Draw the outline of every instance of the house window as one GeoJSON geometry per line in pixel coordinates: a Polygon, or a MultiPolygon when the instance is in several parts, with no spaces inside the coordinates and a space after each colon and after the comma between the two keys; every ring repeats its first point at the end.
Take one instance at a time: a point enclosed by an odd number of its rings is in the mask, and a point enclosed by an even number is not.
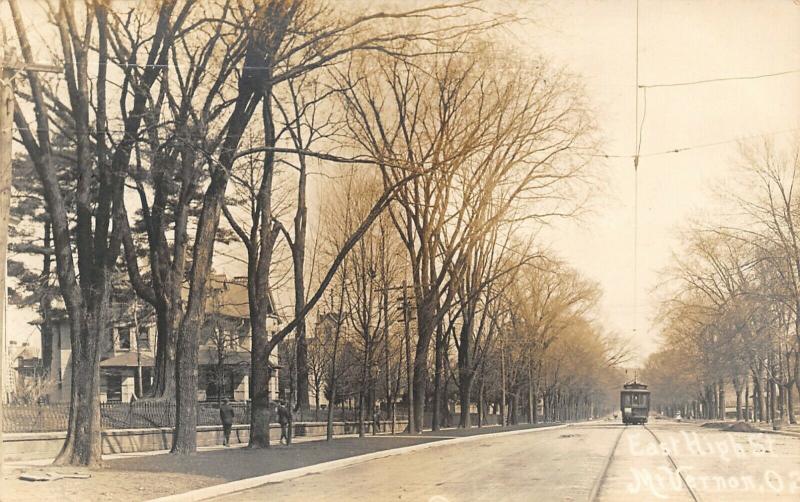
{"type": "Polygon", "coordinates": [[[130,328],[125,327],[123,328],[118,328],[119,349],[123,350],[129,350],[131,345],[130,328]]]}
{"type": "Polygon", "coordinates": [[[120,402],[122,399],[122,380],[121,376],[114,375],[110,375],[106,377],[106,385],[107,401],[112,402],[120,402]]]}
{"type": "Polygon", "coordinates": [[[138,329],[137,344],[138,350],[150,350],[149,328],[146,326],[140,326],[138,329]]]}

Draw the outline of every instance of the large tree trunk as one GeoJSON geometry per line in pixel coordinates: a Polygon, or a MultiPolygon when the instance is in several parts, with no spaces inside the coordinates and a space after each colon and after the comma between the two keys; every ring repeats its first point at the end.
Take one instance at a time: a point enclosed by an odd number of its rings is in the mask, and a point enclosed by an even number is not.
{"type": "Polygon", "coordinates": [[[371,360],[370,356],[371,350],[370,337],[369,333],[364,333],[365,343],[365,350],[362,369],[361,382],[358,399],[358,431],[359,437],[365,437],[365,429],[366,409],[369,400],[367,395],[368,391],[371,360]]]}
{"type": "MultiPolygon", "coordinates": [[[[243,75],[239,83],[239,93],[234,110],[228,122],[228,132],[223,145],[218,167],[213,170],[210,183],[204,195],[202,209],[197,226],[192,264],[189,280],[190,288],[186,311],[179,328],[176,359],[176,425],[173,436],[172,453],[187,454],[196,452],[196,432],[197,370],[198,334],[203,325],[205,310],[206,284],[211,269],[214,245],[229,175],[241,137],[253,113],[253,100],[261,99],[254,96],[250,78],[243,75]]],[[[245,64],[255,64],[254,58],[246,57],[245,64]]],[[[266,360],[258,363],[268,364],[266,360]]]]}
{"type": "Polygon", "coordinates": [[[764,421],[764,403],[762,386],[762,382],[759,373],[756,369],[752,369],[753,383],[753,405],[754,421],[764,421]]]}
{"type": "MultiPolygon", "coordinates": [[[[795,372],[794,383],[799,396],[800,394],[800,352],[795,353],[795,372]]],[[[800,344],[800,340],[798,340],[798,344],[800,344]]]]}
{"type": "Polygon", "coordinates": [[[156,310],[156,329],[157,327],[154,375],[154,392],[155,396],[170,400],[174,399],[176,390],[175,385],[177,342],[177,334],[180,323],[175,320],[181,317],[170,304],[166,304],[156,310]]]}
{"type": "Polygon", "coordinates": [[[549,392],[545,389],[543,392],[543,413],[544,421],[547,422],[550,420],[550,409],[549,392]]]}
{"type": "Polygon", "coordinates": [[[294,221],[295,237],[292,252],[294,275],[295,305],[295,317],[298,321],[296,329],[297,384],[298,397],[297,404],[297,409],[309,407],[309,376],[305,317],[303,311],[305,304],[304,261],[305,257],[307,208],[306,207],[306,177],[305,162],[302,157],[300,163],[301,167],[298,186],[298,205],[294,221]]]}
{"type": "Polygon", "coordinates": [[[443,419],[442,406],[442,395],[444,391],[443,387],[444,355],[444,338],[441,324],[438,324],[436,330],[434,372],[434,392],[432,422],[432,430],[436,431],[440,430],[443,419]]]}
{"type": "MultiPolygon", "coordinates": [[[[274,245],[277,239],[279,228],[273,225],[272,203],[273,181],[275,166],[275,157],[272,151],[266,153],[263,163],[263,171],[258,193],[258,206],[260,210],[257,221],[258,242],[251,241],[248,256],[248,300],[252,330],[251,375],[253,393],[251,411],[251,435],[248,448],[268,448],[269,443],[271,411],[268,385],[272,371],[269,355],[277,348],[277,340],[271,340],[266,324],[268,315],[274,314],[274,306],[271,302],[270,284],[269,279],[273,256],[274,245]]],[[[266,85],[262,105],[262,118],[264,126],[264,144],[269,147],[274,147],[276,143],[275,130],[272,113],[272,87],[266,85]]]]}
{"type": "MultiPolygon", "coordinates": [[[[471,320],[465,319],[461,331],[460,343],[458,347],[458,366],[459,388],[459,394],[461,410],[459,423],[459,427],[464,428],[471,428],[470,408],[471,400],[471,393],[474,375],[471,354],[471,320]]],[[[465,309],[463,314],[468,315],[467,309],[465,309]]]]}
{"type": "Polygon", "coordinates": [[[768,378],[765,382],[765,386],[767,387],[768,396],[767,394],[768,408],[768,422],[774,422],[776,418],[775,412],[776,408],[775,384],[772,380],[768,378]]]}
{"type": "MultiPolygon", "coordinates": [[[[173,444],[170,452],[180,454],[190,454],[196,451],[197,402],[198,384],[198,352],[199,346],[198,333],[202,328],[204,316],[204,302],[190,297],[189,302],[190,307],[181,326],[178,338],[176,369],[176,424],[173,434],[173,444]]],[[[199,289],[205,292],[205,282],[209,267],[204,275],[199,273],[192,274],[194,279],[204,284],[199,289]]],[[[195,291],[195,295],[202,294],[195,291]]]]}
{"type": "Polygon", "coordinates": [[[506,373],[504,351],[504,344],[501,343],[501,348],[500,352],[501,358],[501,393],[500,410],[500,414],[501,420],[499,425],[504,426],[506,425],[506,419],[505,415],[506,403],[507,398],[506,395],[506,373]]]}
{"type": "MultiPolygon", "coordinates": [[[[389,288],[388,280],[384,280],[382,290],[384,327],[383,332],[384,380],[386,402],[388,407],[387,409],[391,423],[391,433],[394,434],[396,423],[394,396],[391,379],[391,372],[389,342],[390,332],[390,318],[388,302],[389,288]]],[[[386,275],[385,250],[385,241],[383,238],[383,229],[381,226],[381,232],[382,240],[381,245],[384,252],[382,252],[382,268],[385,279],[386,275]]]]}
{"type": "Polygon", "coordinates": [[[459,377],[460,379],[459,386],[459,397],[461,409],[460,411],[459,426],[461,428],[471,428],[471,422],[470,408],[471,402],[471,393],[473,382],[472,376],[465,378],[460,373],[459,377]]]}
{"type": "Polygon", "coordinates": [[[528,423],[533,424],[535,421],[535,416],[534,407],[535,409],[533,383],[532,370],[529,365],[528,370],[528,397],[527,401],[528,409],[527,415],[528,423]]]}
{"type": "Polygon", "coordinates": [[[738,375],[733,378],[733,383],[736,396],[736,420],[741,422],[742,418],[742,390],[741,381],[738,375]]]}
{"type": "Polygon", "coordinates": [[[269,384],[271,377],[271,370],[268,363],[264,365],[263,361],[269,361],[270,350],[265,320],[259,316],[259,319],[251,319],[253,340],[251,352],[251,407],[249,448],[268,448],[270,444],[270,430],[271,414],[269,384]]]}
{"type": "Polygon", "coordinates": [[[483,426],[485,418],[485,410],[484,389],[484,385],[483,378],[481,375],[481,382],[479,386],[478,393],[477,409],[478,413],[477,418],[477,425],[480,429],[483,426]]]}
{"type": "Polygon", "coordinates": [[[795,424],[797,423],[794,411],[793,388],[794,387],[793,382],[790,382],[782,388],[782,393],[786,393],[786,410],[789,424],[795,424]]]}
{"type": "Polygon", "coordinates": [[[428,378],[427,355],[427,347],[418,343],[414,360],[413,377],[413,397],[412,410],[414,417],[414,433],[422,433],[424,425],[425,399],[428,378]]]}
{"type": "Polygon", "coordinates": [[[442,398],[440,403],[442,416],[442,426],[448,428],[452,426],[452,416],[449,397],[450,395],[450,390],[449,361],[448,355],[449,345],[445,342],[443,357],[443,378],[444,382],[442,398]]]}
{"type": "Polygon", "coordinates": [[[434,319],[434,299],[431,292],[426,294],[417,294],[418,337],[414,356],[413,373],[413,411],[415,428],[413,432],[418,433],[422,432],[424,425],[424,417],[426,390],[428,379],[428,357],[429,347],[435,330],[434,319]]]}
{"type": "MultiPolygon", "coordinates": [[[[157,323],[157,345],[154,381],[155,395],[168,400],[174,399],[176,394],[175,379],[178,334],[183,317],[183,301],[181,296],[186,268],[186,259],[188,244],[188,206],[194,184],[184,180],[181,189],[180,202],[175,219],[172,266],[164,272],[164,278],[156,286],[158,298],[156,307],[157,323]]],[[[182,157],[184,178],[191,176],[195,161],[193,153],[184,153],[182,157]]]]}
{"type": "Polygon", "coordinates": [[[70,322],[72,358],[71,395],[69,420],[66,440],[55,460],[56,465],[82,465],[95,466],[101,463],[102,447],[100,439],[101,429],[99,398],[99,333],[107,331],[107,325],[103,320],[105,316],[105,306],[98,305],[95,316],[87,315],[88,319],[70,322]]]}
{"type": "MultiPolygon", "coordinates": [[[[61,4],[55,17],[62,50],[70,111],[74,119],[75,157],[72,173],[77,179],[74,191],[76,213],[73,227],[69,217],[60,178],[52,163],[48,111],[41,85],[35,72],[28,72],[37,126],[30,128],[21,110],[14,110],[14,120],[26,149],[32,160],[42,187],[52,229],[58,282],[68,315],[71,333],[71,399],[66,441],[55,461],[60,464],[97,465],[101,459],[99,396],[99,364],[101,337],[108,333],[109,275],[118,255],[120,243],[117,232],[110,232],[110,223],[122,201],[123,183],[134,137],[139,125],[137,106],[143,102],[138,94],[134,100],[134,109],[124,122],[125,134],[118,145],[110,165],[104,134],[97,134],[95,144],[91,145],[88,39],[82,40],[70,4],[61,4]],[[93,180],[98,184],[96,192],[91,189],[93,180]],[[74,254],[78,264],[76,274],[74,254]]],[[[96,125],[99,130],[106,126],[105,77],[107,56],[106,21],[106,7],[98,5],[94,12],[98,21],[98,55],[100,64],[96,81],[96,125]]],[[[9,3],[24,62],[33,64],[33,54],[17,2],[13,0],[9,3]]],[[[86,36],[91,38],[91,30],[86,30],[86,36]]]]}
{"type": "Polygon", "coordinates": [[[748,422],[751,420],[749,399],[750,399],[750,383],[749,375],[745,374],[745,379],[744,402],[744,409],[745,421],[748,422]]]}

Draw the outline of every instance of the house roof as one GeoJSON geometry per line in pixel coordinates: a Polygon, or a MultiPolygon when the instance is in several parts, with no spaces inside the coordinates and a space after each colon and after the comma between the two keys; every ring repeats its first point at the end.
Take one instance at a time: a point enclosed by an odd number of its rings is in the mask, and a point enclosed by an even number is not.
{"type": "Polygon", "coordinates": [[[38,351],[34,350],[30,345],[25,344],[18,346],[15,351],[14,344],[9,344],[8,352],[9,352],[9,360],[15,360],[19,358],[23,358],[24,360],[33,359],[39,359],[38,351]]]}
{"type": "MultiPolygon", "coordinates": [[[[100,367],[105,368],[134,367],[139,366],[136,352],[126,352],[121,354],[104,360],[100,362],[100,367]]],[[[140,354],[142,367],[154,367],[154,358],[148,355],[143,353],[140,354]]]]}
{"type": "MultiPolygon", "coordinates": [[[[222,315],[242,319],[249,319],[249,301],[246,277],[237,277],[230,279],[224,274],[213,274],[209,276],[206,297],[206,313],[222,315]]],[[[275,315],[274,301],[270,292],[268,311],[268,315],[275,315]]],[[[188,299],[189,285],[184,283],[183,294],[184,301],[188,299]]]]}
{"type": "MultiPolygon", "coordinates": [[[[206,295],[206,303],[205,310],[207,315],[216,314],[241,319],[249,319],[249,303],[246,277],[235,277],[231,279],[224,274],[211,274],[208,279],[206,295]]],[[[66,313],[63,301],[60,297],[54,300],[53,309],[51,313],[53,320],[59,320],[66,319],[66,313]]],[[[111,318],[117,320],[123,318],[131,306],[121,303],[112,303],[112,309],[111,318]]],[[[274,300],[270,291],[269,297],[268,316],[277,316],[274,300]]],[[[182,296],[184,302],[188,300],[189,292],[189,283],[183,283],[182,296]]],[[[40,317],[28,322],[33,325],[39,325],[44,322],[40,317]]]]}

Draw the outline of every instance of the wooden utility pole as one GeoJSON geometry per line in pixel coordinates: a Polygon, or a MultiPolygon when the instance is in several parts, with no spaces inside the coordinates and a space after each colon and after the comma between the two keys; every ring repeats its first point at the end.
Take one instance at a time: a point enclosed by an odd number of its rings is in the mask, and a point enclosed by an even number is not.
{"type": "Polygon", "coordinates": [[[6,313],[6,268],[10,198],[12,133],[13,113],[14,106],[12,81],[14,72],[8,68],[7,64],[11,62],[12,54],[8,54],[5,40],[3,40],[2,55],[2,65],[0,77],[0,349],[3,353],[0,357],[0,473],[2,473],[3,455],[2,419],[4,410],[5,394],[6,363],[7,353],[5,335],[6,313]]]}
{"type": "Polygon", "coordinates": [[[504,338],[501,338],[500,342],[501,362],[501,400],[500,407],[501,417],[501,421],[500,425],[503,426],[507,425],[506,416],[507,395],[506,394],[506,376],[505,359],[504,342],[504,338]]]}
{"type": "Polygon", "coordinates": [[[7,369],[6,364],[7,353],[6,344],[7,284],[6,278],[7,272],[7,256],[11,187],[11,173],[14,102],[14,91],[13,82],[16,75],[22,71],[35,71],[58,72],[57,68],[41,65],[27,65],[18,61],[14,52],[7,44],[4,30],[0,26],[0,33],[2,44],[0,48],[0,349],[3,353],[0,357],[0,474],[3,466],[3,452],[2,421],[6,391],[4,387],[7,369]]]}

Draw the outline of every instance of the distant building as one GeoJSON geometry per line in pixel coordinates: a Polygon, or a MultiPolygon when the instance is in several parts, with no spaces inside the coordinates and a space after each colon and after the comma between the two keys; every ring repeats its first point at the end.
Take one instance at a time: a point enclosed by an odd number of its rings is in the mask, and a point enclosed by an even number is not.
{"type": "Polygon", "coordinates": [[[5,403],[24,401],[37,398],[35,387],[40,385],[44,376],[44,370],[41,358],[36,350],[27,343],[19,344],[13,340],[8,342],[6,353],[4,381],[4,394],[2,398],[5,403]]]}
{"type": "MultiPolygon", "coordinates": [[[[246,278],[229,279],[224,275],[213,275],[209,278],[206,308],[206,319],[199,337],[198,363],[199,367],[198,400],[215,400],[220,397],[244,401],[250,397],[249,373],[251,340],[246,278]]],[[[147,395],[153,383],[157,329],[152,314],[133,315],[135,306],[115,304],[112,313],[113,320],[107,336],[101,341],[100,384],[100,402],[117,401],[128,402],[135,396],[147,395]]],[[[56,385],[49,394],[50,402],[65,402],[70,400],[71,360],[70,326],[63,310],[52,318],[52,340],[43,340],[41,344],[53,347],[49,371],[56,385]]],[[[271,313],[267,318],[267,327],[274,332],[279,328],[279,318],[271,313]]],[[[278,386],[276,378],[270,382],[271,396],[277,396],[278,386]]],[[[277,353],[270,357],[270,363],[277,369],[277,353]]],[[[146,311],[139,302],[139,310],[146,311]]],[[[188,289],[183,293],[188,296],[188,289]]]]}

